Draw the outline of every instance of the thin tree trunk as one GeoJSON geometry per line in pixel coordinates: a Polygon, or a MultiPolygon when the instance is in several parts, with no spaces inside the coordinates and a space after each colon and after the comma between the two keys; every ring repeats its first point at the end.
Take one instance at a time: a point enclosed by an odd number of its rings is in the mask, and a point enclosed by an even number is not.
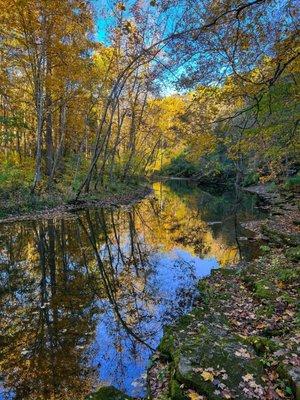
{"type": "Polygon", "coordinates": [[[54,157],[54,158],[51,171],[51,178],[53,179],[54,176],[62,154],[63,154],[63,150],[65,137],[66,131],[66,104],[64,99],[63,101],[60,112],[60,138],[56,153],[54,157]]]}
{"type": "Polygon", "coordinates": [[[46,111],[45,124],[46,124],[45,129],[45,135],[46,157],[46,175],[48,176],[49,180],[49,184],[51,183],[53,162],[53,142],[52,133],[53,129],[52,122],[52,112],[51,108],[52,104],[51,97],[50,93],[46,93],[45,100],[46,111]]]}
{"type": "Polygon", "coordinates": [[[35,172],[33,184],[31,192],[34,193],[35,190],[37,185],[41,180],[41,172],[42,150],[42,141],[43,119],[43,102],[41,84],[42,83],[38,82],[38,88],[36,97],[37,111],[37,117],[36,140],[36,145],[35,168],[35,172]]]}

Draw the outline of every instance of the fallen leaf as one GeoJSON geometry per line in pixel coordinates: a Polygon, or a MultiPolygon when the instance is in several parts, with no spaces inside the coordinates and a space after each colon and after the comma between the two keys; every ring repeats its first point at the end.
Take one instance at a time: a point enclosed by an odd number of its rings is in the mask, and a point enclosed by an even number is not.
{"type": "Polygon", "coordinates": [[[235,352],[235,355],[239,357],[247,358],[251,358],[251,357],[250,353],[245,350],[244,348],[241,348],[235,352]]]}
{"type": "Polygon", "coordinates": [[[285,396],[284,392],[280,389],[278,388],[277,387],[276,392],[281,398],[284,398],[285,396]]]}
{"type": "Polygon", "coordinates": [[[250,382],[249,381],[253,380],[253,375],[248,373],[249,374],[247,374],[243,376],[242,375],[242,379],[246,382],[250,382]]]}
{"type": "Polygon", "coordinates": [[[263,322],[260,323],[256,325],[258,326],[256,326],[258,330],[259,329],[263,329],[267,327],[267,324],[263,322]]]}
{"type": "Polygon", "coordinates": [[[205,371],[204,370],[201,374],[201,375],[205,381],[213,381],[214,377],[214,376],[211,372],[205,371]]]}
{"type": "Polygon", "coordinates": [[[286,314],[292,317],[295,315],[295,312],[291,310],[286,310],[285,313],[286,314]]]}
{"type": "Polygon", "coordinates": [[[199,395],[199,394],[192,390],[189,390],[188,393],[189,399],[192,400],[203,400],[204,398],[204,397],[199,395]]]}

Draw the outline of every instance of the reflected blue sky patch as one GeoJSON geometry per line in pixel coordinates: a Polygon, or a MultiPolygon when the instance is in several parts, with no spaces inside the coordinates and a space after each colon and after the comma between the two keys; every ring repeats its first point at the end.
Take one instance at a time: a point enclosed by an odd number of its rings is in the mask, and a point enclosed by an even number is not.
{"type": "MultiPolygon", "coordinates": [[[[209,275],[211,269],[218,266],[216,259],[201,259],[184,250],[177,248],[167,253],[153,253],[149,258],[150,271],[146,270],[147,278],[146,284],[143,290],[143,295],[136,299],[135,305],[138,310],[139,318],[132,326],[133,331],[146,343],[155,349],[158,345],[163,333],[163,327],[179,316],[187,312],[191,307],[194,299],[197,294],[196,285],[200,278],[209,275]]],[[[134,339],[122,326],[112,311],[108,301],[101,302],[101,308],[107,308],[106,312],[102,315],[97,328],[97,338],[95,346],[97,352],[97,356],[94,361],[98,368],[101,381],[116,386],[132,396],[141,396],[145,394],[145,374],[152,351],[145,345],[134,339]]],[[[119,299],[120,310],[125,310],[124,305],[127,295],[119,299]]],[[[122,312],[122,317],[128,321],[127,312],[122,312]]]]}

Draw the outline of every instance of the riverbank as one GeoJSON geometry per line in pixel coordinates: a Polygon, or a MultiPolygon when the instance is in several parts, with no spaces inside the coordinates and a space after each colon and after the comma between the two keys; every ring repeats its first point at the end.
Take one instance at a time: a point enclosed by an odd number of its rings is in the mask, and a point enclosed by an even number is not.
{"type": "Polygon", "coordinates": [[[176,400],[259,399],[300,399],[299,343],[300,339],[296,318],[299,285],[300,233],[299,227],[300,216],[295,197],[288,203],[268,194],[267,198],[262,195],[266,207],[270,208],[270,217],[263,221],[253,222],[246,227],[266,243],[260,247],[263,254],[254,261],[227,269],[215,270],[211,276],[199,282],[200,299],[191,313],[183,317],[172,326],[167,327],[158,352],[153,359],[153,364],[149,371],[148,378],[151,399],[160,400],[172,399],[176,400]]]}
{"type": "Polygon", "coordinates": [[[118,190],[113,191],[109,189],[85,197],[77,201],[64,201],[63,198],[56,197],[52,197],[50,202],[47,197],[40,199],[29,204],[20,202],[20,205],[1,204],[0,207],[1,212],[0,223],[8,223],[27,220],[48,219],[52,219],[58,217],[72,217],[73,213],[82,209],[98,207],[108,207],[129,206],[141,200],[152,193],[152,188],[144,184],[127,184],[126,186],[119,187],[118,190]]]}

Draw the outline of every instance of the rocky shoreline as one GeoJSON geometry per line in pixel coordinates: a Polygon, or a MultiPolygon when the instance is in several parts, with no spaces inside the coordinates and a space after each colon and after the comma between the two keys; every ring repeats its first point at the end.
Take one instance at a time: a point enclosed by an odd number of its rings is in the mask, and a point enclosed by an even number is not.
{"type": "Polygon", "coordinates": [[[299,224],[300,220],[299,199],[292,197],[288,202],[278,194],[274,195],[266,193],[260,189],[258,193],[270,211],[270,218],[245,227],[253,230],[259,239],[263,238],[265,243],[261,248],[263,253],[257,260],[227,269],[214,270],[210,277],[204,279],[199,282],[200,300],[189,314],[179,319],[173,326],[167,327],[163,338],[148,374],[150,398],[154,400],[179,400],[258,399],[265,400],[288,399],[300,399],[300,364],[299,353],[300,337],[296,319],[299,286],[300,234],[299,224]],[[163,360],[161,354],[168,358],[163,360]]]}

